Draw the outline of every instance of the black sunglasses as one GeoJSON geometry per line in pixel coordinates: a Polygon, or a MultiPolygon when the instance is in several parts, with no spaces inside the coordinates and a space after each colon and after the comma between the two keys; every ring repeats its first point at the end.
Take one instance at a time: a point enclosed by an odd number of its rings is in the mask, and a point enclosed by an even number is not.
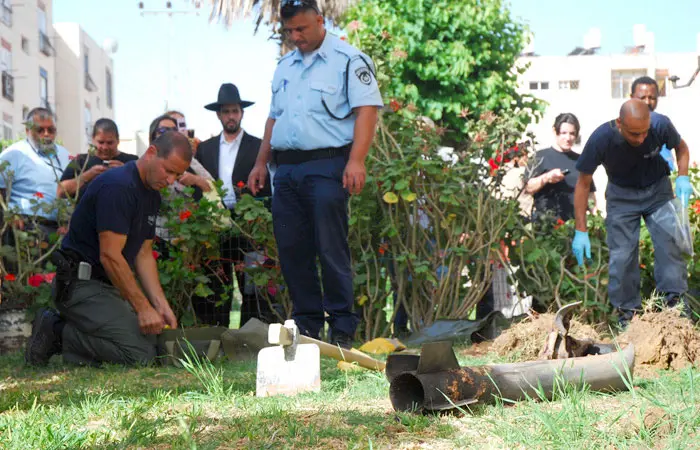
{"type": "Polygon", "coordinates": [[[160,127],[155,130],[158,135],[163,134],[169,131],[178,131],[178,128],[176,127],[160,127]]]}
{"type": "Polygon", "coordinates": [[[57,129],[53,126],[45,127],[34,126],[33,129],[36,133],[41,134],[47,132],[51,134],[52,134],[56,133],[57,129]]]}
{"type": "Polygon", "coordinates": [[[292,7],[296,8],[303,7],[309,7],[313,9],[318,13],[319,9],[315,3],[308,0],[282,0],[281,4],[281,8],[285,8],[292,7]]]}

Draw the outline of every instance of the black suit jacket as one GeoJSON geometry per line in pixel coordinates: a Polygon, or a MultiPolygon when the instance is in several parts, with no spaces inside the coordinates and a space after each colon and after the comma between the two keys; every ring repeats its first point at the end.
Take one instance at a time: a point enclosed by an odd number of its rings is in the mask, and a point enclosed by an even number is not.
{"type": "MultiPolygon", "coordinates": [[[[252,136],[244,131],[238,153],[236,157],[232,174],[232,183],[234,187],[240,182],[247,183],[249,175],[255,164],[259,150],[261,142],[259,138],[252,136]]],[[[219,134],[199,144],[196,154],[196,158],[216,180],[220,179],[219,174],[219,163],[220,141],[221,135],[219,134]]],[[[270,176],[268,171],[265,184],[262,190],[258,192],[257,197],[271,197],[270,176]]],[[[250,193],[247,187],[241,191],[241,194],[250,193]]],[[[241,196],[237,192],[237,199],[241,196]]]]}

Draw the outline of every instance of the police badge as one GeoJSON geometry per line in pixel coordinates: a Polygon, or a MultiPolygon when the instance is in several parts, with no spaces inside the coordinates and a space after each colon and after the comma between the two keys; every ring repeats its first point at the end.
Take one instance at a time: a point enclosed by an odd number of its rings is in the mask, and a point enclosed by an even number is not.
{"type": "Polygon", "coordinates": [[[360,82],[366,85],[370,85],[371,81],[371,74],[370,70],[366,67],[360,67],[355,70],[355,73],[358,78],[360,82]]]}

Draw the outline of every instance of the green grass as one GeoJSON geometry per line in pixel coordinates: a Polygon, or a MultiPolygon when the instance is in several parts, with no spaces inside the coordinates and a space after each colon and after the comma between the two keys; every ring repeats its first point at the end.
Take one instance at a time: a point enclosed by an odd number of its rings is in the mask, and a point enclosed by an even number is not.
{"type": "MultiPolygon", "coordinates": [[[[552,400],[521,402],[511,406],[497,405],[478,407],[464,415],[424,416],[393,412],[388,399],[388,383],[381,374],[370,372],[340,372],[330,360],[322,360],[322,392],[292,398],[255,398],[255,363],[222,362],[211,365],[194,361],[185,369],[166,367],[135,369],[112,366],[100,369],[63,367],[57,362],[44,369],[25,368],[20,354],[0,357],[0,449],[96,449],[157,448],[196,449],[373,448],[593,448],[698,448],[700,423],[700,370],[688,369],[678,373],[665,373],[654,379],[634,380],[634,391],[610,395],[563,387],[552,400]]],[[[478,360],[461,358],[461,363],[494,361],[486,356],[478,360]]]]}

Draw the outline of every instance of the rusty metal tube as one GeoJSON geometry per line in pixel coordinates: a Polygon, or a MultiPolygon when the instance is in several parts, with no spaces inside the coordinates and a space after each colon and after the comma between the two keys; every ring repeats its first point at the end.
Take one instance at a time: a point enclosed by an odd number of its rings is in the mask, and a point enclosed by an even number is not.
{"type": "Polygon", "coordinates": [[[493,403],[498,397],[514,401],[522,400],[529,397],[538,399],[541,394],[551,399],[557,384],[562,382],[577,386],[588,385],[592,391],[619,391],[627,388],[625,377],[628,369],[632,373],[634,362],[634,347],[630,345],[622,351],[608,354],[565,359],[468,367],[425,373],[413,370],[396,374],[392,377],[390,385],[390,400],[395,410],[400,411],[427,412],[444,410],[475,403],[493,403]]]}

